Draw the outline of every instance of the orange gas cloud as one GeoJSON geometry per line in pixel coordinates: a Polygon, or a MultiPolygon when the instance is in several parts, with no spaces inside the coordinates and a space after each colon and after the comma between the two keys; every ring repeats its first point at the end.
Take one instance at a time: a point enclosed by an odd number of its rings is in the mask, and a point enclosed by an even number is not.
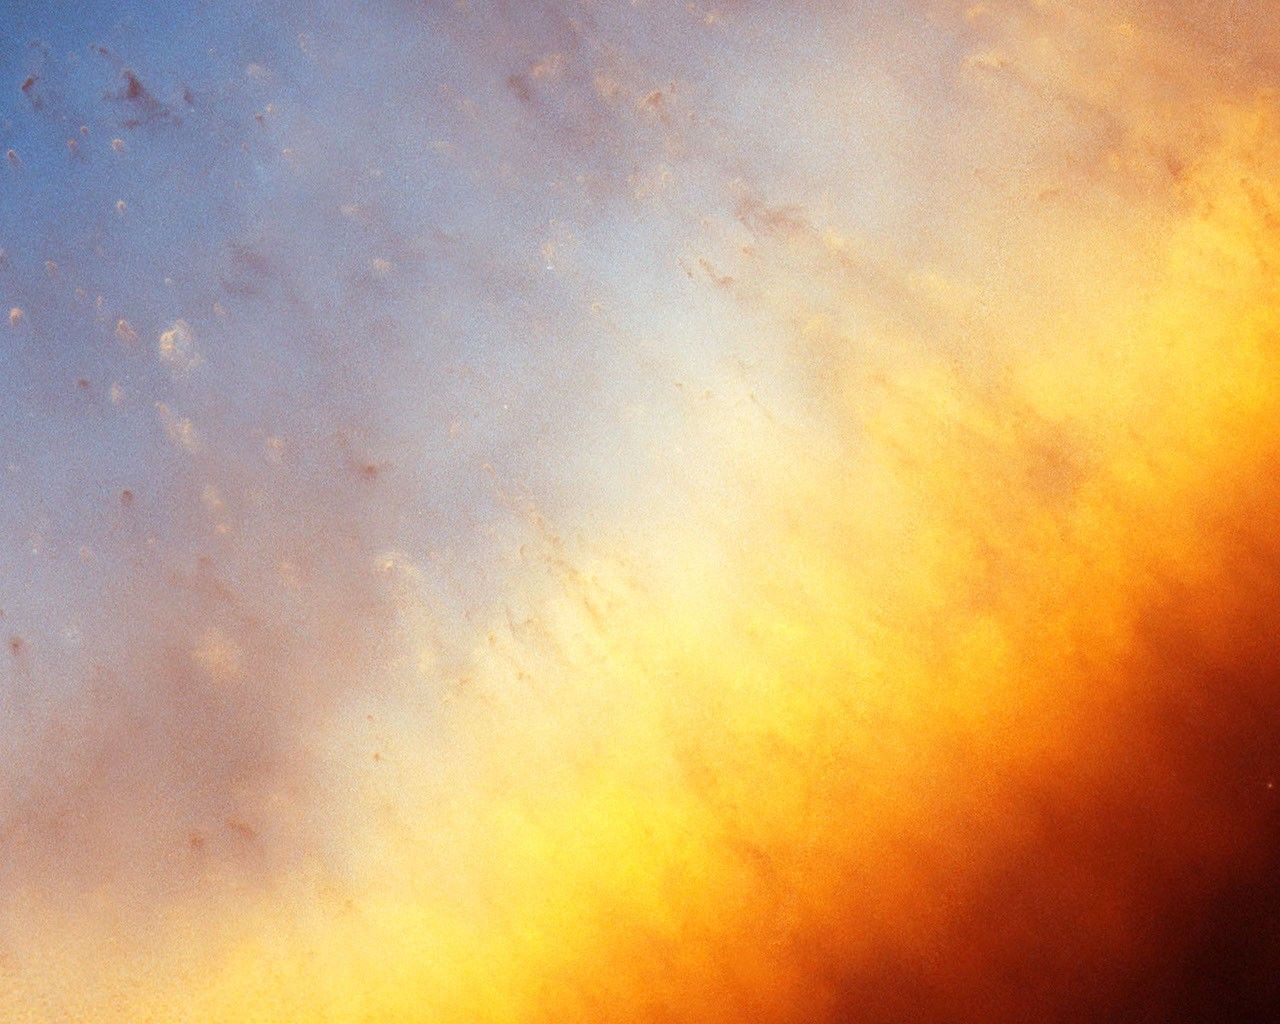
{"type": "MultiPolygon", "coordinates": [[[[505,519],[490,539],[504,569],[489,595],[454,618],[423,590],[440,560],[404,554],[388,540],[408,501],[367,450],[344,437],[313,466],[279,454],[239,464],[182,444],[184,499],[238,538],[178,580],[143,562],[101,613],[128,619],[133,683],[102,688],[32,741],[30,775],[5,796],[4,840],[16,894],[2,913],[13,937],[0,952],[0,1016],[7,1020],[322,1022],[1251,1020],[1275,997],[1280,913],[1266,886],[1278,863],[1280,484],[1280,118],[1265,30],[1278,27],[1265,5],[1237,7],[1241,55],[1205,57],[1221,26],[1193,3],[921,3],[867,29],[884,64],[868,69],[748,66],[723,72],[732,83],[785,75],[830,126],[860,89],[884,102],[868,133],[905,203],[885,229],[846,215],[839,181],[808,177],[803,154],[756,156],[742,123],[696,109],[697,87],[632,88],[655,58],[617,46],[531,55],[505,86],[530,122],[555,125],[596,172],[629,139],[661,155],[600,205],[671,216],[668,291],[651,295],[654,339],[635,344],[612,468],[628,495],[530,494],[488,467],[505,519]],[[885,112],[927,77],[928,152],[885,112]],[[735,337],[701,361],[676,350],[721,331],[735,337]]],[[[735,4],[685,11],[700,30],[774,47],[766,15],[735,4]]],[[[632,342],[608,286],[566,285],[607,343],[632,342]]],[[[586,232],[566,228],[536,255],[563,279],[581,270],[586,232]]],[[[116,544],[146,546],[124,521],[116,544]]]]}

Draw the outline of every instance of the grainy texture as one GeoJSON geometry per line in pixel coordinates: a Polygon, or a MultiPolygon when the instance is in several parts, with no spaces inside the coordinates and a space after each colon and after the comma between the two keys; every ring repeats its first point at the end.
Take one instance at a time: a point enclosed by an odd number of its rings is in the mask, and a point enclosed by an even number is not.
{"type": "Polygon", "coordinates": [[[1280,14],[1270,0],[884,0],[861,3],[324,0],[43,2],[0,4],[0,516],[0,1020],[7,1022],[762,1022],[1270,1021],[1280,1018],[1280,483],[1280,14]]]}

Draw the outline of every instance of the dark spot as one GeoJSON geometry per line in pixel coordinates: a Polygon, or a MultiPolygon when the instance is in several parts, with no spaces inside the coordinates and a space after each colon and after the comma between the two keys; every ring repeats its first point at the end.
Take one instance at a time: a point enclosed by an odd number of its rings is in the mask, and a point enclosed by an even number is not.
{"type": "Polygon", "coordinates": [[[206,844],[206,840],[203,834],[198,831],[191,831],[188,837],[188,845],[190,849],[197,852],[202,850],[206,844]]]}
{"type": "Polygon", "coordinates": [[[38,80],[38,76],[33,74],[26,79],[22,84],[20,88],[23,93],[29,94],[38,80]]]}
{"type": "Polygon", "coordinates": [[[14,635],[9,638],[8,644],[11,654],[15,657],[19,656],[23,651],[25,646],[25,642],[21,636],[14,635]]]}
{"type": "Polygon", "coordinates": [[[261,275],[267,275],[271,273],[272,268],[270,260],[266,256],[247,246],[232,242],[229,247],[233,264],[261,275]]]}
{"type": "Polygon", "coordinates": [[[120,500],[121,504],[127,507],[133,504],[135,497],[134,493],[131,489],[125,488],[120,493],[120,500]]]}
{"type": "Polygon", "coordinates": [[[241,839],[245,841],[252,841],[256,839],[258,834],[249,824],[237,819],[228,819],[226,822],[226,827],[233,832],[241,839]]]}
{"type": "Polygon", "coordinates": [[[82,377],[77,379],[76,384],[79,389],[86,390],[90,388],[90,381],[87,379],[82,377]]]}
{"type": "Polygon", "coordinates": [[[177,124],[178,120],[171,111],[151,94],[132,70],[125,68],[121,73],[125,83],[123,89],[115,95],[108,94],[107,98],[130,104],[140,112],[137,116],[131,117],[124,122],[127,128],[136,128],[145,123],[168,121],[177,124]]]}
{"type": "Polygon", "coordinates": [[[718,274],[710,262],[704,258],[699,258],[699,264],[708,277],[716,287],[727,289],[730,288],[735,284],[735,279],[731,276],[718,274]]]}
{"type": "Polygon", "coordinates": [[[771,206],[754,197],[745,197],[737,203],[736,215],[738,220],[754,233],[786,236],[806,234],[811,231],[811,226],[802,208],[794,205],[771,206]]]}
{"type": "Polygon", "coordinates": [[[225,278],[220,278],[220,283],[224,291],[230,295],[247,298],[253,298],[261,295],[263,290],[247,280],[229,280],[225,278]]]}
{"type": "Polygon", "coordinates": [[[507,89],[520,100],[525,103],[531,103],[533,99],[532,93],[529,87],[527,79],[522,75],[510,75],[506,81],[507,89]]]}

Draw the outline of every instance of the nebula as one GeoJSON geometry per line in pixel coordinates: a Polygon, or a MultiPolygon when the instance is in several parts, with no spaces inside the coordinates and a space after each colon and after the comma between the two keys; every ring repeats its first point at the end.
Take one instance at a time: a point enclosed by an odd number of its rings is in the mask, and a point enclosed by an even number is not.
{"type": "Polygon", "coordinates": [[[1280,15],[1271,0],[884,0],[838,3],[541,0],[9,1],[0,14],[0,387],[0,1019],[18,1024],[158,1022],[757,1022],[1272,1021],[1280,1014],[1280,15]]]}

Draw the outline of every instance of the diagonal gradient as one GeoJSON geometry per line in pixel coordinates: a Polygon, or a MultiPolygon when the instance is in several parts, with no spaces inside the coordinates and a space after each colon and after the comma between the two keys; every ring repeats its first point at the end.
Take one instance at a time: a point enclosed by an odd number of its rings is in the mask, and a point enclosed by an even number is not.
{"type": "Polygon", "coordinates": [[[17,1024],[760,1022],[1274,1021],[1280,1012],[1280,15],[1272,0],[876,0],[802,3],[567,0],[117,0],[0,0],[0,952],[0,1020],[17,1024]]]}

